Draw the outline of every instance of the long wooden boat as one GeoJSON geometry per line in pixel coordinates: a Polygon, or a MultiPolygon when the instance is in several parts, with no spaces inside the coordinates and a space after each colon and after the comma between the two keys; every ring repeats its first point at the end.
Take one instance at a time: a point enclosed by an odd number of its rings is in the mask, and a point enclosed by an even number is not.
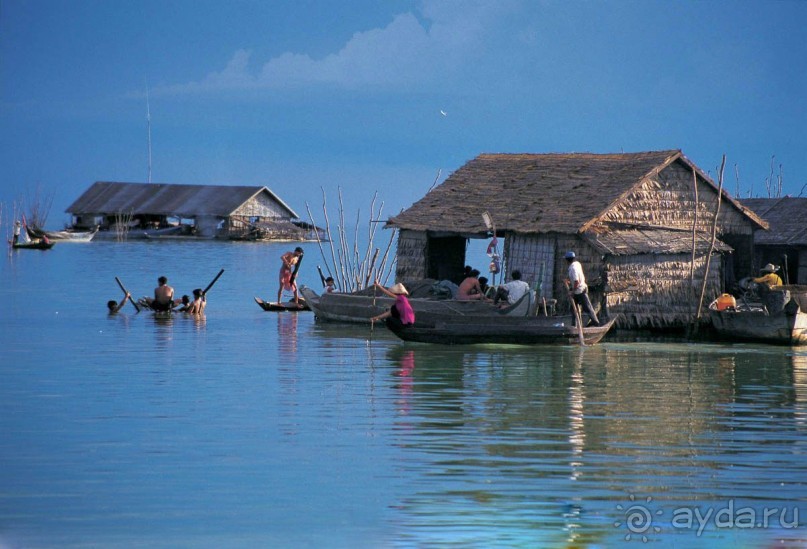
{"type": "MultiPolygon", "coordinates": [[[[417,319],[414,325],[402,327],[399,323],[387,322],[387,328],[404,341],[453,345],[480,344],[518,344],[523,345],[546,344],[579,344],[579,333],[577,328],[571,325],[571,317],[544,317],[540,316],[518,317],[503,316],[495,319],[480,317],[449,317],[429,319],[425,321],[417,319]]],[[[600,326],[583,328],[583,337],[586,345],[593,345],[601,341],[615,323],[615,318],[600,326]]]]}
{"type": "Polygon", "coordinates": [[[44,236],[53,241],[79,243],[90,242],[95,236],[99,229],[98,227],[89,231],[75,231],[71,230],[57,231],[47,231],[28,227],[27,230],[31,238],[41,238],[44,236]]]}
{"type": "MultiPolygon", "coordinates": [[[[318,319],[329,321],[369,324],[371,318],[385,312],[395,300],[385,295],[373,295],[366,290],[356,293],[327,293],[320,295],[304,285],[299,291],[318,319]]],[[[506,316],[525,317],[535,310],[529,293],[518,302],[506,308],[499,308],[488,302],[410,297],[409,301],[418,320],[427,318],[431,315],[472,316],[506,316]]]]}
{"type": "Polygon", "coordinates": [[[715,330],[722,339],[734,341],[753,341],[789,345],[807,345],[807,293],[795,287],[793,293],[782,287],[789,294],[782,309],[773,312],[766,303],[759,301],[740,300],[735,307],[718,310],[718,299],[709,305],[709,316],[715,330]]]}
{"type": "Polygon", "coordinates": [[[258,297],[254,297],[256,302],[264,311],[271,312],[283,312],[287,311],[289,312],[312,311],[305,300],[301,298],[299,301],[299,305],[292,302],[285,302],[281,303],[265,301],[258,297]]]}
{"type": "Polygon", "coordinates": [[[51,249],[56,244],[53,242],[51,242],[44,239],[34,239],[27,241],[20,241],[16,243],[9,242],[13,249],[24,249],[47,250],[51,249]]]}

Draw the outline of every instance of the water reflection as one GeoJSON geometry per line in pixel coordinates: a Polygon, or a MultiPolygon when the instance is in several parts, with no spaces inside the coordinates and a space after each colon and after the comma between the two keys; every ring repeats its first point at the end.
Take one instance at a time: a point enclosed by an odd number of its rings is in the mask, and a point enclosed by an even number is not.
{"type": "MultiPolygon", "coordinates": [[[[785,454],[801,450],[803,442],[785,427],[789,419],[803,420],[807,370],[803,355],[740,353],[716,346],[705,350],[684,345],[614,345],[581,350],[576,348],[528,350],[405,346],[391,350],[398,419],[397,443],[413,455],[400,464],[414,479],[411,493],[400,503],[401,527],[416,529],[426,523],[452,541],[467,541],[505,521],[513,542],[560,544],[588,543],[625,534],[614,529],[616,506],[632,494],[654,499],[661,509],[691,501],[709,502],[721,497],[795,501],[807,495],[805,488],[783,494],[779,482],[793,483],[792,469],[766,469],[766,478],[755,478],[759,456],[769,456],[774,447],[785,454]]],[[[803,471],[803,460],[795,465],[803,471]]]]}

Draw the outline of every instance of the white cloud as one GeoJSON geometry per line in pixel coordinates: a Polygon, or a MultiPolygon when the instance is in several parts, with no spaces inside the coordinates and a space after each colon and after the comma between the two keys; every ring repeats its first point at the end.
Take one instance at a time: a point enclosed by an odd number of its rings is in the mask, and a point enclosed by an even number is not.
{"type": "Polygon", "coordinates": [[[496,12],[484,2],[476,6],[467,3],[438,2],[424,5],[423,15],[430,24],[423,23],[412,13],[399,14],[385,27],[355,33],[339,52],[315,60],[307,54],[288,52],[269,60],[258,69],[250,69],[251,51],[237,50],[223,70],[211,73],[199,81],[158,88],[153,93],[187,93],[232,90],[279,89],[296,89],[319,86],[347,89],[419,89],[430,85],[454,71],[460,69],[469,56],[473,56],[486,25],[496,12]]]}

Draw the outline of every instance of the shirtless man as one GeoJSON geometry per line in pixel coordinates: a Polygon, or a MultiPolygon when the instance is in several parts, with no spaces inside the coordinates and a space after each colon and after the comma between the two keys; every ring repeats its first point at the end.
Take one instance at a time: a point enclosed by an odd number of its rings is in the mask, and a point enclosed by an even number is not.
{"type": "Polygon", "coordinates": [[[123,299],[119,302],[114,301],[116,300],[111,300],[107,302],[108,311],[110,315],[115,314],[121,310],[126,303],[129,298],[131,294],[128,292],[124,292],[123,299]]]}
{"type": "Polygon", "coordinates": [[[470,273],[468,277],[463,280],[458,289],[457,294],[457,300],[488,300],[482,291],[478,278],[480,272],[474,268],[470,273]]]}
{"type": "Polygon", "coordinates": [[[147,300],[149,306],[155,311],[165,312],[166,311],[171,311],[174,305],[174,289],[167,284],[167,279],[164,275],[158,278],[158,286],[154,291],[154,299],[147,300]]]}
{"type": "Polygon", "coordinates": [[[193,302],[189,306],[187,311],[189,314],[200,315],[204,314],[206,306],[206,298],[204,294],[201,289],[198,288],[193,290],[193,294],[194,298],[193,302]]]}
{"type": "Polygon", "coordinates": [[[298,247],[292,252],[287,252],[281,256],[282,264],[279,274],[280,286],[278,293],[278,298],[277,303],[281,304],[282,294],[284,290],[293,292],[294,297],[293,302],[299,306],[299,300],[296,280],[292,280],[293,272],[293,267],[299,262],[303,255],[303,249],[298,247]]]}

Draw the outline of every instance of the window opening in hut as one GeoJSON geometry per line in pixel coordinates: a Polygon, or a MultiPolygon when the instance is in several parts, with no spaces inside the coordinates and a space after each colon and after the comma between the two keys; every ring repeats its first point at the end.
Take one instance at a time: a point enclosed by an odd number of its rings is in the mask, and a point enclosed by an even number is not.
{"type": "Polygon", "coordinates": [[[465,255],[465,264],[480,271],[480,276],[486,277],[491,285],[500,283],[504,281],[504,260],[503,253],[505,241],[504,237],[498,237],[497,242],[492,245],[492,238],[487,238],[483,239],[479,238],[468,239],[465,255]],[[496,272],[491,271],[495,266],[496,272]]]}

